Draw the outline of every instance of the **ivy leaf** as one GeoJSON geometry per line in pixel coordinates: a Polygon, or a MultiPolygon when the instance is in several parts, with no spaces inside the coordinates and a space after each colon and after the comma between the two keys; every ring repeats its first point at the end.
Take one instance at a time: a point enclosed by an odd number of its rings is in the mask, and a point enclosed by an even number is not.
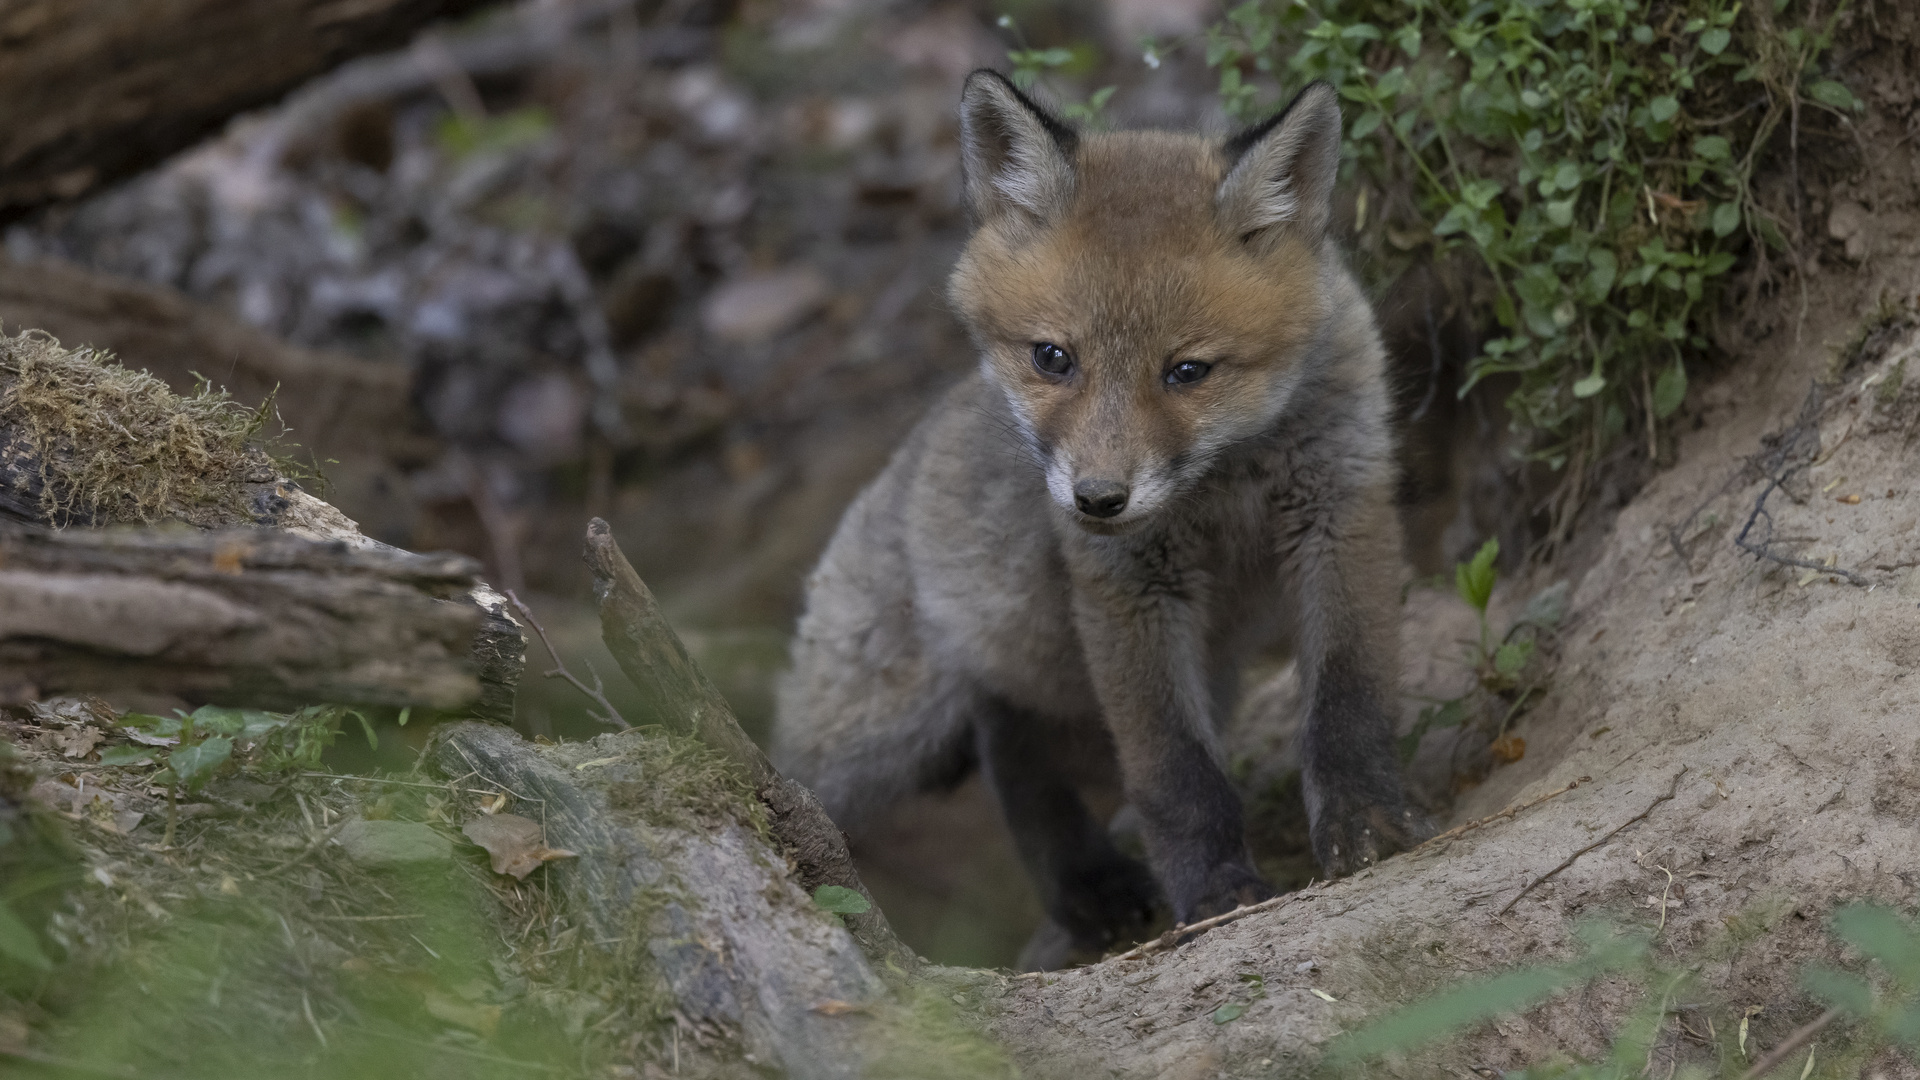
{"type": "Polygon", "coordinates": [[[206,782],[219,767],[230,760],[233,742],[230,737],[216,736],[190,746],[185,746],[175,750],[168,756],[168,764],[178,783],[194,791],[206,782]]]}
{"type": "Polygon", "coordinates": [[[1694,154],[1706,161],[1715,162],[1726,160],[1730,157],[1730,144],[1726,138],[1719,136],[1702,136],[1694,140],[1692,147],[1694,154]]]}
{"type": "Polygon", "coordinates": [[[1572,224],[1573,212],[1576,200],[1571,199],[1552,201],[1546,204],[1546,216],[1553,225],[1564,228],[1572,224]]]}
{"type": "Polygon", "coordinates": [[[1849,110],[1855,108],[1855,99],[1846,86],[1834,80],[1825,80],[1814,83],[1808,90],[1809,95],[1815,100],[1836,109],[1849,110]]]}
{"type": "Polygon", "coordinates": [[[1245,1013],[1247,1006],[1236,1002],[1231,1002],[1218,1007],[1211,1015],[1213,1022],[1217,1025],[1223,1025],[1239,1018],[1245,1013]]]}
{"type": "Polygon", "coordinates": [[[825,911],[843,915],[861,914],[871,910],[871,903],[857,891],[842,886],[824,885],[814,891],[813,900],[815,906],[825,911]]]}
{"type": "Polygon", "coordinates": [[[1606,385],[1606,380],[1604,376],[1598,373],[1593,373],[1575,382],[1572,388],[1573,395],[1579,399],[1589,398],[1599,393],[1606,385]]]}
{"type": "Polygon", "coordinates": [[[1653,390],[1653,409],[1657,418],[1664,419],[1676,411],[1684,399],[1689,383],[1683,366],[1676,362],[1660,375],[1653,390]]]}
{"type": "Polygon", "coordinates": [[[1708,55],[1717,56],[1724,52],[1731,40],[1731,33],[1727,29],[1716,27],[1706,31],[1700,38],[1700,46],[1708,55]]]}
{"type": "Polygon", "coordinates": [[[1679,104],[1676,98],[1670,95],[1663,95],[1653,99],[1649,104],[1649,114],[1655,122],[1664,123],[1673,118],[1679,112],[1679,104]]]}
{"type": "Polygon", "coordinates": [[[1716,237],[1724,237],[1731,234],[1739,227],[1741,217],[1738,203],[1727,202],[1716,205],[1711,216],[1711,227],[1716,237]]]}
{"type": "Polygon", "coordinates": [[[111,747],[101,750],[99,757],[99,763],[104,766],[128,767],[138,765],[151,764],[155,759],[155,751],[150,748],[136,745],[111,747]]]}
{"type": "Polygon", "coordinates": [[[1407,24],[1394,34],[1394,41],[1408,58],[1417,58],[1420,51],[1421,41],[1421,34],[1417,25],[1407,24]]]}

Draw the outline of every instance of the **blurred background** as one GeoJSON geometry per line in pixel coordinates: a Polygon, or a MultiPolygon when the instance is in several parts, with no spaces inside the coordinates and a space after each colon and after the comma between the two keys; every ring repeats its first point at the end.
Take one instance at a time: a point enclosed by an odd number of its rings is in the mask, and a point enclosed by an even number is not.
{"type": "MultiPolygon", "coordinates": [[[[804,578],[846,505],[934,398],[970,368],[972,354],[944,300],[944,278],[967,232],[959,201],[955,106],[962,77],[976,66],[1008,67],[1009,50],[1052,50],[1039,94],[1077,103],[1110,86],[1098,124],[1227,130],[1202,39],[1221,10],[1201,0],[799,0],[543,0],[483,10],[429,31],[404,50],[346,65],[157,168],[83,198],[14,217],[4,230],[5,258],[17,267],[79,266],[175,290],[304,351],[311,377],[281,382],[279,405],[318,488],[374,538],[409,549],[466,551],[534,606],[568,659],[606,675],[616,701],[628,692],[599,642],[578,550],[587,518],[602,515],[752,734],[764,736],[804,578]]],[[[1408,428],[1403,499],[1412,575],[1435,573],[1488,534],[1527,523],[1496,460],[1504,423],[1455,400],[1456,358],[1474,352],[1455,310],[1416,270],[1379,288],[1408,428]]],[[[866,878],[907,940],[935,960],[1008,965],[1040,916],[987,798],[973,785],[905,809],[893,834],[862,842],[866,878]]],[[[536,677],[546,660],[534,647],[516,721],[528,735],[590,735],[571,690],[536,677]]],[[[1270,874],[1295,882],[1309,873],[1298,822],[1283,812],[1254,821],[1270,874]]],[[[269,389],[230,356],[202,355],[155,369],[176,383],[197,374],[256,398],[269,389]]],[[[162,362],[126,349],[133,367],[162,362]]]]}

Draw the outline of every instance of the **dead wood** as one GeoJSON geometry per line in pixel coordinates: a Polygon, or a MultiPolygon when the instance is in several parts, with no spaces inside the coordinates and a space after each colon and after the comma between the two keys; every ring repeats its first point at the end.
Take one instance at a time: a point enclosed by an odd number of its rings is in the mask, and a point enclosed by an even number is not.
{"type": "Polygon", "coordinates": [[[910,967],[918,960],[897,938],[860,879],[842,833],[810,790],[781,776],[758,746],[744,733],[726,700],[694,663],[648,589],[622,553],[605,520],[593,518],[587,529],[584,556],[592,574],[594,593],[599,603],[605,644],[644,698],[647,710],[641,721],[693,736],[743,768],[772,815],[772,829],[794,861],[801,885],[810,891],[829,884],[849,888],[868,898],[869,911],[848,917],[850,927],[870,957],[910,967]]]}
{"type": "MultiPolygon", "coordinates": [[[[186,401],[146,376],[132,376],[95,353],[63,350],[39,334],[0,337],[0,381],[0,518],[36,525],[108,525],[162,519],[207,528],[263,526],[402,559],[420,557],[370,541],[336,508],[301,489],[259,447],[234,445],[247,439],[245,430],[203,431],[195,454],[155,457],[152,447],[126,429],[204,427],[226,407],[186,401]],[[89,435],[102,430],[118,433],[120,443],[136,443],[145,460],[121,463],[132,487],[174,493],[145,507],[129,496],[113,499],[76,498],[77,464],[130,452],[125,444],[111,449],[89,435]],[[64,373],[59,381],[39,387],[37,405],[8,397],[20,384],[10,376],[27,353],[64,373]],[[34,431],[49,423],[47,394],[55,394],[65,430],[34,431]],[[171,476],[168,485],[152,484],[154,471],[176,469],[200,474],[171,476]]],[[[328,413],[345,416],[361,397],[388,404],[404,400],[405,374],[349,358],[331,358],[283,346],[169,292],[48,265],[35,299],[57,309],[56,296],[85,312],[129,320],[126,325],[159,333],[183,367],[238,348],[268,373],[304,378],[301,413],[325,425],[328,413]],[[142,323],[142,310],[155,317],[142,323]]],[[[466,667],[478,680],[478,696],[450,695],[473,716],[510,723],[525,652],[525,635],[507,610],[505,598],[473,577],[473,564],[462,563],[466,586],[458,600],[473,609],[478,627],[465,633],[472,646],[466,667]]],[[[0,314],[12,285],[23,285],[35,275],[0,262],[0,314]]],[[[449,694],[437,691],[397,703],[427,705],[449,694]]],[[[100,328],[83,313],[78,329],[100,328]]],[[[134,333],[136,349],[151,335],[134,333]]]]}
{"type": "Polygon", "coordinates": [[[773,844],[737,817],[716,822],[635,821],[636,784],[672,800],[687,781],[643,766],[645,743],[661,736],[638,730],[603,735],[589,742],[537,747],[504,728],[461,722],[441,728],[429,753],[437,769],[451,777],[476,777],[539,809],[522,811],[544,823],[546,844],[576,854],[546,869],[564,908],[589,931],[591,941],[630,965],[620,978],[653,980],[668,999],[655,1010],[697,1033],[716,1030],[739,1041],[751,1063],[771,1064],[797,1079],[861,1076],[860,1022],[838,1014],[879,999],[885,988],[848,932],[797,888],[773,844]]]}
{"type": "Polygon", "coordinates": [[[321,701],[454,709],[477,701],[482,688],[467,656],[481,619],[475,605],[459,602],[475,585],[476,564],[458,555],[419,555],[389,548],[313,540],[268,530],[169,533],[62,531],[0,523],[0,686],[15,701],[58,692],[136,689],[171,694],[196,702],[289,709],[321,701]]]}
{"type": "Polygon", "coordinates": [[[479,0],[265,0],[242,4],[211,0],[17,0],[0,7],[0,173],[0,221],[53,200],[73,198],[108,181],[131,174],[192,143],[237,113],[268,103],[294,87],[356,55],[395,47],[432,20],[480,7],[479,0]]]}

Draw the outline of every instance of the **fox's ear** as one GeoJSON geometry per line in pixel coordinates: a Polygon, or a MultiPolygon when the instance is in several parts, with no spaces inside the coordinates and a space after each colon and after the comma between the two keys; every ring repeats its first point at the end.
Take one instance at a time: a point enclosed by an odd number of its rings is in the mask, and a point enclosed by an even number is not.
{"type": "Polygon", "coordinates": [[[1337,175],[1341,137],[1341,117],[1335,90],[1325,82],[1310,83],[1281,113],[1236,135],[1222,147],[1230,167],[1216,194],[1216,207],[1222,223],[1243,242],[1259,245],[1288,230],[1314,243],[1326,233],[1331,215],[1331,199],[1337,175]]]}
{"type": "Polygon", "coordinates": [[[962,94],[961,119],[963,187],[967,204],[977,222],[1008,218],[1022,229],[1050,221],[1063,211],[1073,191],[1072,155],[1077,141],[1076,133],[1036,104],[999,73],[984,68],[969,75],[962,94]]]}

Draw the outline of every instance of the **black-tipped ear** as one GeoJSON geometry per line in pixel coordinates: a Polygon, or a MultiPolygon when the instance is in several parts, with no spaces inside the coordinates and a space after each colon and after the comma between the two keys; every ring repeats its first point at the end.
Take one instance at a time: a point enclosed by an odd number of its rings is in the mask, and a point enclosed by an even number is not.
{"type": "Polygon", "coordinates": [[[1316,82],[1304,88],[1288,106],[1277,115],[1238,134],[1225,143],[1222,151],[1231,165],[1216,194],[1216,209],[1224,226],[1245,242],[1256,243],[1289,229],[1313,242],[1325,235],[1331,216],[1331,201],[1338,168],[1341,137],[1341,118],[1335,90],[1328,83],[1316,82]]]}
{"type": "Polygon", "coordinates": [[[963,188],[968,206],[977,222],[1006,219],[1020,229],[1042,224],[1062,213],[1073,189],[1072,156],[1078,139],[1075,132],[1018,90],[1007,78],[989,69],[979,69],[969,75],[963,90],[961,109],[963,188]]]}

